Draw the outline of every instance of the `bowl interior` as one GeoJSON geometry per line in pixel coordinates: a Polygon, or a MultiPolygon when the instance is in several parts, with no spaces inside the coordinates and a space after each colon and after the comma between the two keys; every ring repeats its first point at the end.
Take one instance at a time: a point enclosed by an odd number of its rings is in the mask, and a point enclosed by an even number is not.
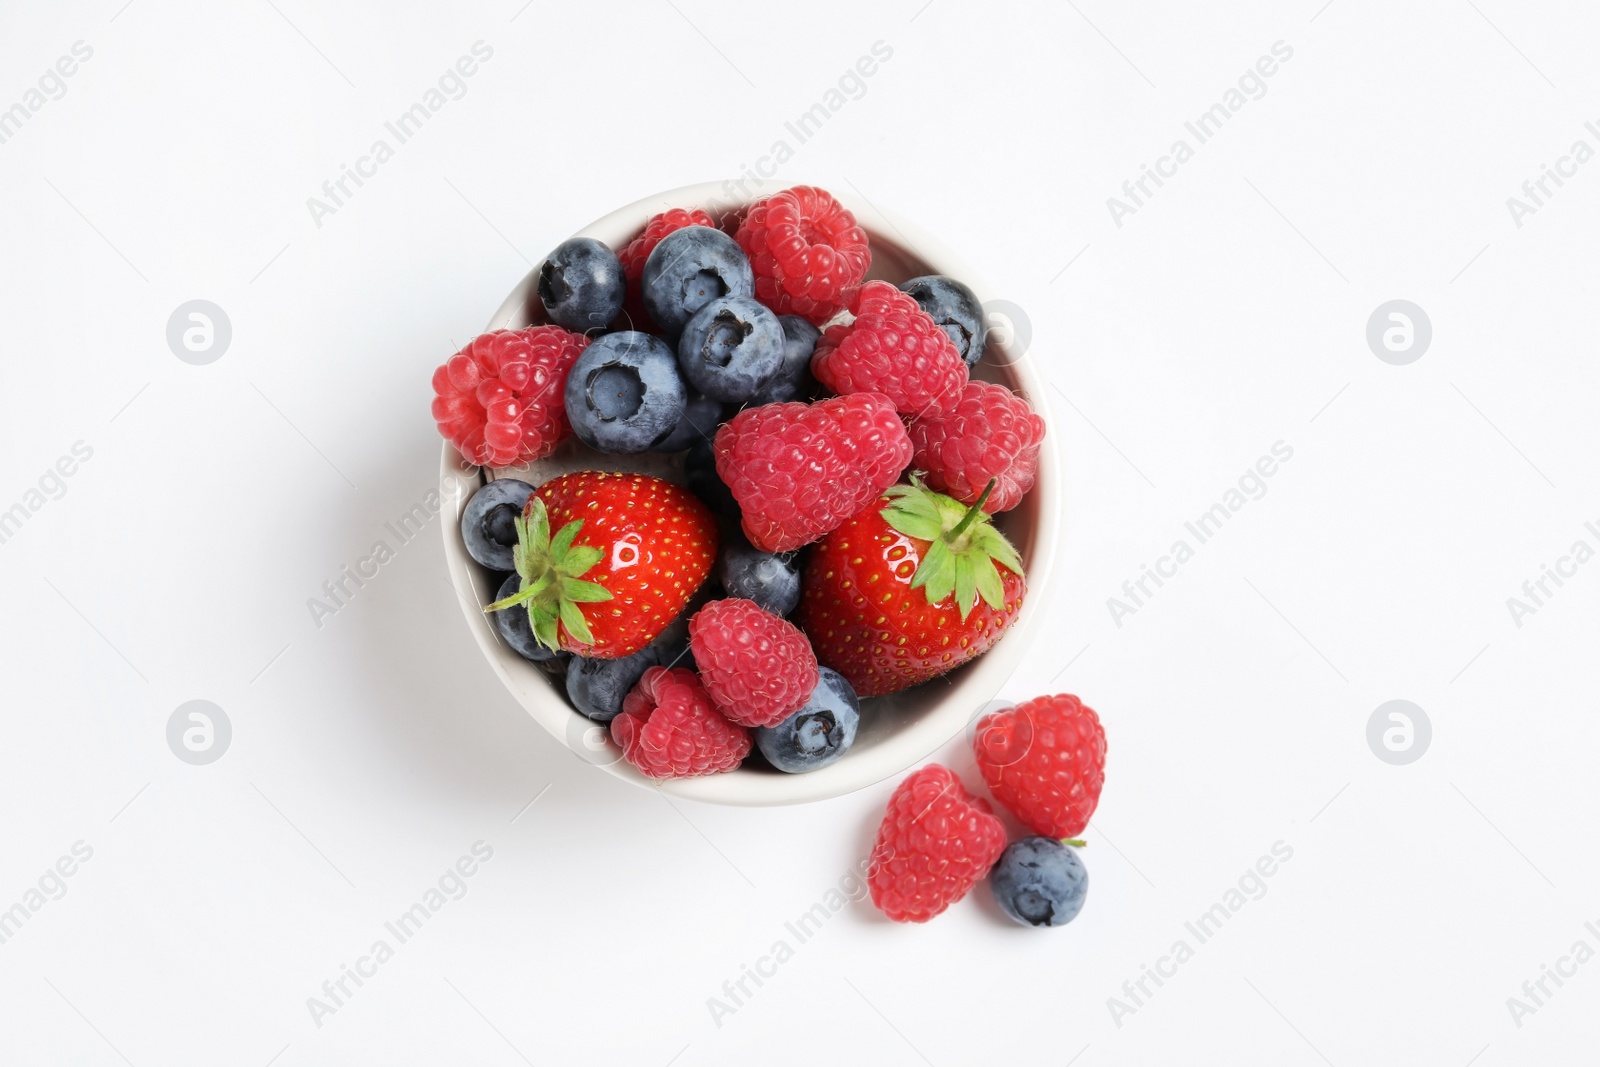
{"type": "MultiPolygon", "coordinates": [[[[443,525],[447,563],[466,618],[488,660],[522,706],[580,758],[636,784],[703,801],[752,806],[796,803],[839,795],[870,785],[911,767],[963,729],[1003,685],[1030,644],[1046,589],[1057,535],[1059,469],[1051,427],[1041,452],[1036,486],[1018,507],[998,517],[996,523],[1017,548],[1027,571],[1028,593],[1013,628],[988,653],[944,676],[898,694],[863,701],[861,725],[853,749],[830,767],[798,776],[751,764],[723,775],[654,783],[625,762],[603,728],[571,709],[558,681],[505,646],[480,608],[494,599],[498,578],[466,555],[458,523],[467,499],[489,478],[513,477],[537,484],[564,472],[587,469],[628,470],[683,481],[682,455],[621,456],[596,452],[572,438],[548,458],[523,467],[480,471],[445,442],[441,464],[441,487],[447,521],[443,525]]],[[[966,282],[986,305],[996,295],[957,258],[907,221],[886,216],[874,206],[837,194],[868,233],[873,257],[868,277],[898,283],[923,274],[944,274],[966,282]]],[[[622,209],[577,232],[618,248],[634,237],[650,216],[669,207],[704,208],[718,218],[748,202],[727,197],[728,184],[706,184],[665,192],[622,209]]],[[[1040,379],[1017,347],[1014,331],[990,331],[984,358],[973,373],[975,378],[1003,384],[1021,394],[1049,423],[1050,415],[1040,379]]],[[[519,328],[544,321],[534,268],[505,300],[487,328],[519,328]]]]}

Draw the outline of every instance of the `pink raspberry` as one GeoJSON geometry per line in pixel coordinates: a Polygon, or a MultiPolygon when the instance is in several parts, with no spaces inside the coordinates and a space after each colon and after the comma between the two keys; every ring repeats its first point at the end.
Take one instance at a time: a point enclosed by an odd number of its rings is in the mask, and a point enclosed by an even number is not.
{"type": "Polygon", "coordinates": [[[568,372],[590,339],[550,324],[519,330],[502,330],[480,335],[433,372],[432,384],[435,394],[431,410],[441,435],[454,444],[467,460],[480,466],[499,467],[518,465],[548,456],[571,433],[563,397],[568,372]]]}
{"type": "Polygon", "coordinates": [[[1042,696],[980,719],[973,743],[978,768],[995,799],[1033,832],[1050,838],[1075,838],[1083,832],[1096,809],[1104,783],[1104,767],[1107,750],[1105,731],[1096,713],[1072,694],[1042,696]]]}
{"type": "Polygon", "coordinates": [[[838,395],[877,391],[889,397],[899,412],[917,419],[953,411],[968,380],[968,368],[948,334],[911,297],[886,281],[870,281],[848,294],[850,309],[856,316],[853,324],[829,326],[817,343],[811,366],[815,377],[838,395]]]}
{"type": "Polygon", "coordinates": [[[693,671],[682,668],[650,667],[624,700],[622,712],[609,724],[612,737],[623,750],[624,757],[642,773],[654,779],[682,778],[725,772],[736,768],[752,748],[748,730],[727,720],[715,707],[693,671]]]}
{"type": "Polygon", "coordinates": [[[765,552],[790,551],[824,536],[876,500],[883,490],[894,484],[911,459],[912,448],[904,426],[887,397],[865,392],[806,404],[796,403],[770,404],[744,410],[719,429],[713,443],[718,477],[728,486],[741,510],[743,531],[754,546],[765,552]]]}
{"type": "Polygon", "coordinates": [[[966,895],[979,880],[986,876],[1006,846],[1006,830],[985,800],[972,796],[952,770],[932,763],[912,773],[894,791],[877,835],[867,875],[873,903],[893,921],[926,922],[966,895]]]}
{"type": "Polygon", "coordinates": [[[732,722],[748,727],[774,726],[807,703],[819,679],[817,659],[806,636],[793,624],[746,599],[730,598],[709,602],[690,619],[689,628],[692,654],[699,669],[701,682],[719,710],[732,722]]]}
{"type": "Polygon", "coordinates": [[[867,238],[852,214],[824,189],[797,185],[752,204],[738,228],[736,238],[750,260],[754,273],[757,298],[779,315],[796,314],[820,326],[841,309],[845,290],[862,282],[872,257],[867,238]]]}
{"type": "Polygon", "coordinates": [[[913,420],[907,429],[915,451],[912,466],[926,473],[926,484],[968,505],[976,503],[990,479],[996,480],[996,487],[984,504],[983,511],[993,514],[1014,508],[1034,484],[1041,441],[1045,434],[1045,423],[1023,399],[1004,386],[973,380],[966,385],[955,408],[948,413],[913,420]]]}
{"type": "Polygon", "coordinates": [[[624,312],[631,323],[630,329],[650,331],[652,322],[642,302],[642,273],[650,253],[661,240],[669,234],[685,227],[697,225],[715,228],[717,223],[708,213],[699,209],[689,210],[673,208],[650,217],[643,231],[619,251],[618,256],[624,271],[626,286],[624,312]]]}

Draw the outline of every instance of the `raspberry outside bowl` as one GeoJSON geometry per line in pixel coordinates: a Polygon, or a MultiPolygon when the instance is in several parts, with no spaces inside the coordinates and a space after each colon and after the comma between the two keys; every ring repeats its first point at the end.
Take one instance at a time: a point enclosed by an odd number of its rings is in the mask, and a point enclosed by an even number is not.
{"type": "MultiPolygon", "coordinates": [[[[444,442],[440,470],[445,555],[448,571],[470,629],[484,655],[515,699],[547,730],[583,760],[632,783],[689,799],[740,806],[768,806],[801,803],[842,795],[904,773],[959,733],[1000,689],[1030,649],[1039,626],[1061,528],[1062,474],[1044,381],[1011,339],[991,338],[973,377],[1004,384],[1027,399],[1047,424],[1034,487],[1018,507],[999,516],[997,524],[1022,555],[1029,590],[1018,617],[1001,641],[985,654],[942,677],[890,696],[864,700],[859,732],[852,750],[830,766],[799,775],[749,765],[725,774],[655,782],[625,762],[603,728],[572,709],[559,683],[506,646],[480,607],[496,599],[498,580],[468,556],[460,535],[460,516],[473,492],[497,474],[536,483],[579,469],[635,470],[682,482],[681,465],[674,456],[598,454],[574,439],[531,467],[485,472],[465,460],[452,444],[444,442]]],[[[961,279],[986,303],[997,295],[962,259],[921,228],[851,196],[832,191],[868,234],[874,259],[867,277],[898,283],[920,275],[941,274],[961,279]]],[[[669,208],[703,208],[714,215],[746,206],[727,197],[731,183],[705,183],[664,192],[615,211],[576,233],[618,249],[637,234],[651,215],[669,208]]],[[[485,329],[517,329],[542,321],[537,265],[508,296],[485,329]]]]}

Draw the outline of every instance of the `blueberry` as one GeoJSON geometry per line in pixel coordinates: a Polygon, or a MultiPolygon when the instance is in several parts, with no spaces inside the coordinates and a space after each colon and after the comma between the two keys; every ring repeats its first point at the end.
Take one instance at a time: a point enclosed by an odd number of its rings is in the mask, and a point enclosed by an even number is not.
{"type": "Polygon", "coordinates": [[[679,366],[686,380],[705,394],[730,403],[746,402],[783,363],[786,345],[785,331],[775,314],[751,296],[723,296],[709,301],[685,323],[678,345],[679,366]]]}
{"type": "Polygon", "coordinates": [[[676,452],[687,448],[696,442],[713,438],[723,415],[723,404],[719,401],[691,391],[676,427],[668,437],[656,446],[656,452],[676,452]]]}
{"type": "MultiPolygon", "coordinates": [[[[500,636],[511,649],[526,659],[538,663],[545,663],[559,658],[563,653],[549,649],[538,643],[533,633],[526,605],[520,604],[505,609],[488,613],[500,636]]],[[[521,577],[514,573],[506,578],[496,595],[496,601],[513,595],[520,590],[521,577]]]]}
{"type": "Polygon", "coordinates": [[[566,690],[570,701],[579,712],[596,722],[606,723],[620,714],[624,698],[651,666],[678,666],[694,669],[694,664],[687,654],[687,626],[681,616],[644,649],[626,657],[606,660],[573,656],[566,674],[566,690]]]}
{"type": "Polygon", "coordinates": [[[910,279],[898,287],[913,297],[919,305],[949,335],[969,367],[976,365],[983,356],[985,331],[983,308],[970,288],[955,279],[937,274],[910,279]]]}
{"type": "Polygon", "coordinates": [[[659,338],[632,330],[603,335],[588,346],[573,365],[565,385],[565,408],[576,436],[592,447],[613,453],[638,453],[655,449],[673,433],[683,414],[687,396],[672,349],[659,338]]]}
{"type": "Polygon", "coordinates": [[[649,314],[665,333],[675,337],[682,331],[689,318],[713,299],[723,296],[754,296],[753,272],[747,258],[733,238],[719,230],[702,226],[690,226],[673,232],[659,242],[646,261],[642,278],[642,296],[649,314]]]}
{"type": "Polygon", "coordinates": [[[792,553],[776,554],[762,552],[741,538],[727,538],[717,563],[716,576],[729,596],[751,600],[763,609],[780,616],[788,615],[798,604],[801,591],[801,578],[792,553]]]}
{"type": "Polygon", "coordinates": [[[621,308],[625,293],[624,274],[617,256],[608,246],[592,238],[572,238],[558,245],[539,269],[537,288],[541,300],[551,321],[565,328],[582,333],[603,329],[615,319],[621,308]]]}
{"type": "Polygon", "coordinates": [[[847,752],[855,740],[859,723],[860,701],[848,681],[831,669],[821,666],[817,685],[807,705],[774,726],[758,728],[753,731],[756,744],[768,761],[781,772],[802,773],[819,769],[833,763],[847,752]]]}
{"type": "Polygon", "coordinates": [[[1073,920],[1081,911],[1087,892],[1087,872],[1075,848],[1049,837],[1031,836],[1017,840],[1008,846],[988,877],[996,900],[1007,914],[1020,924],[1036,926],[1062,926],[1073,920]]]}
{"type": "Polygon", "coordinates": [[[740,524],[741,512],[731,492],[716,472],[713,443],[702,438],[691,445],[685,459],[685,480],[687,485],[707,506],[719,520],[736,528],[740,524]]]}
{"type": "Polygon", "coordinates": [[[660,665],[659,653],[648,646],[629,656],[616,659],[598,659],[574,657],[566,673],[566,688],[569,699],[577,710],[593,721],[607,723],[621,712],[623,699],[650,667],[660,665]]]}
{"type": "Polygon", "coordinates": [[[513,547],[517,541],[513,521],[520,515],[534,487],[527,483],[513,479],[496,479],[488,482],[476,491],[465,507],[461,519],[461,535],[469,555],[478,563],[492,570],[509,571],[513,569],[513,547]]]}
{"type": "Polygon", "coordinates": [[[779,368],[762,383],[747,403],[751,406],[781,402],[808,402],[816,398],[822,390],[809,369],[820,330],[808,321],[797,316],[780,316],[779,321],[783,328],[785,340],[784,356],[779,368]]]}

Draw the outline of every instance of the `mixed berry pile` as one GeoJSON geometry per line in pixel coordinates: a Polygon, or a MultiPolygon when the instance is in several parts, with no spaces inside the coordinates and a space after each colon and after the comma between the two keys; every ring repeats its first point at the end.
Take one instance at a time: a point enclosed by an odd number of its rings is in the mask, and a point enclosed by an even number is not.
{"type": "Polygon", "coordinates": [[[987,874],[997,903],[1015,922],[1036,927],[1064,926],[1079,914],[1087,894],[1087,872],[1075,849],[1098,803],[1104,780],[1105,735],[1097,714],[1073,695],[1039,697],[980,719],[973,740],[974,761],[993,798],[1031,833],[1008,844],[1005,826],[985,799],[973,795],[953,771],[934,763],[913,772],[895,789],[877,835],[867,876],[873,902],[892,920],[924,923],[961,899],[987,874]]]}
{"type": "MultiPolygon", "coordinates": [[[[545,324],[480,335],[434,372],[432,412],[440,432],[469,461],[497,472],[466,504],[460,528],[469,555],[502,578],[488,611],[507,646],[561,680],[575,710],[607,728],[629,764],[655,780],[720,773],[756,760],[788,774],[819,770],[846,755],[861,727],[862,701],[929,681],[986,652],[1016,619],[1027,589],[1022,561],[991,518],[1018,505],[1033,487],[1045,424],[1021,395],[970,376],[984,353],[983,308],[958,279],[867,280],[873,252],[851,212],[824,190],[804,185],[769,196],[726,218],[678,208],[655,215],[619,250],[587,237],[563,241],[538,268],[536,289],[545,324]],[[533,483],[512,470],[549,457],[572,437],[598,454],[681,456],[683,483],[610,469],[638,464],[595,456],[595,467],[533,483]]],[[[940,911],[992,868],[1019,916],[1076,914],[1085,882],[1075,854],[1050,852],[1069,831],[1040,816],[1044,845],[1007,846],[1001,822],[948,771],[935,765],[912,774],[896,793],[877,844],[872,897],[894,919],[924,920],[940,911]]],[[[1024,822],[1045,811],[1092,810],[1100,780],[1086,778],[1093,753],[1055,748],[1036,733],[1032,754],[1000,765],[989,789],[1024,822]]]]}

